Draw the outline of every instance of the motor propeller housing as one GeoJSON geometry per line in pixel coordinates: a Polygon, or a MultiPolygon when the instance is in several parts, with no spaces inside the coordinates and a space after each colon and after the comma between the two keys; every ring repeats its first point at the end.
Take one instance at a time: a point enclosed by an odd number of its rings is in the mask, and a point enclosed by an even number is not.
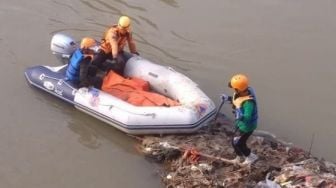
{"type": "Polygon", "coordinates": [[[74,51],[79,47],[78,43],[71,37],[61,33],[56,33],[52,38],[51,43],[51,47],[50,47],[53,54],[60,56],[63,58],[69,58],[74,51]]]}

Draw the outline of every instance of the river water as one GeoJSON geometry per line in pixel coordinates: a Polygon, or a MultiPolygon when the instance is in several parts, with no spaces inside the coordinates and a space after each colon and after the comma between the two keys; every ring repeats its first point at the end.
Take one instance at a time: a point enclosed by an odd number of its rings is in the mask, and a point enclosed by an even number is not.
{"type": "MultiPolygon", "coordinates": [[[[170,66],[190,77],[218,104],[220,92],[231,93],[227,87],[227,82],[234,73],[246,73],[257,93],[260,112],[260,122],[259,129],[272,132],[282,139],[293,143],[308,150],[312,142],[312,153],[332,161],[336,162],[336,151],[333,145],[336,141],[336,127],[333,122],[336,112],[333,108],[336,88],[335,60],[336,28],[336,2],[331,0],[256,0],[246,1],[240,0],[210,1],[162,0],[155,1],[149,0],[36,0],[32,1],[18,0],[0,0],[0,32],[1,82],[0,165],[0,187],[25,187],[29,188],[46,187],[80,187],[84,188],[99,187],[158,187],[162,186],[156,173],[156,167],[138,154],[134,148],[134,141],[121,132],[77,110],[54,97],[28,86],[23,74],[26,67],[41,64],[52,66],[61,64],[50,52],[50,39],[54,33],[62,32],[79,39],[85,36],[100,38],[106,27],[116,22],[119,15],[126,14],[132,18],[134,35],[140,54],[146,58],[159,63],[170,66]]],[[[222,111],[230,115],[230,106],[225,106],[222,111]]]]}

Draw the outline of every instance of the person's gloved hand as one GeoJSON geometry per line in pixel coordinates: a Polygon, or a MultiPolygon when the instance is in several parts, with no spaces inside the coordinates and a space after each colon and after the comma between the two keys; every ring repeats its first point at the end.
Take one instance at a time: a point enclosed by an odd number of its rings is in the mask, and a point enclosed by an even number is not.
{"type": "Polygon", "coordinates": [[[242,112],[241,108],[237,108],[236,110],[235,108],[235,119],[237,120],[241,119],[243,115],[242,112]]]}
{"type": "Polygon", "coordinates": [[[111,62],[113,64],[122,63],[123,62],[123,58],[119,55],[118,56],[113,58],[111,62]]]}
{"type": "Polygon", "coordinates": [[[231,102],[231,97],[226,94],[222,94],[221,97],[221,99],[222,101],[231,102]]]}
{"type": "Polygon", "coordinates": [[[118,55],[116,59],[116,63],[120,64],[124,62],[124,60],[122,56],[123,55],[118,55]]]}
{"type": "Polygon", "coordinates": [[[111,64],[116,64],[117,63],[117,59],[115,58],[113,58],[111,62],[111,64]]]}

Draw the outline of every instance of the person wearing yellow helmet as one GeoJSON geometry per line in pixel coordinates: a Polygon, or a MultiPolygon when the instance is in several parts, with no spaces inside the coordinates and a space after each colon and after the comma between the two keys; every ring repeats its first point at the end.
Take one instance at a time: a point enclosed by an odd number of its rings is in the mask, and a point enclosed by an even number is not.
{"type": "Polygon", "coordinates": [[[242,163],[248,165],[253,163],[258,159],[257,155],[251,152],[246,143],[248,139],[252,134],[257,127],[258,113],[257,107],[256,96],[254,91],[249,85],[249,81],[247,76],[243,74],[237,74],[233,76],[227,86],[231,88],[235,91],[232,97],[222,93],[222,102],[226,101],[232,104],[234,110],[235,118],[235,128],[234,135],[232,139],[232,145],[237,156],[233,161],[236,162],[240,162],[243,156],[246,160],[242,163]]]}
{"type": "Polygon", "coordinates": [[[127,42],[130,52],[134,54],[139,55],[136,49],[136,46],[132,36],[131,27],[131,19],[126,16],[121,16],[119,19],[118,24],[114,25],[106,30],[102,39],[99,51],[92,63],[102,70],[107,70],[111,69],[115,71],[120,74],[123,74],[125,63],[123,59],[123,49],[127,42]],[[112,59],[113,63],[112,65],[104,62],[108,59],[112,59]]]}
{"type": "Polygon", "coordinates": [[[93,75],[89,73],[95,68],[91,66],[91,62],[95,53],[96,49],[98,45],[97,41],[92,38],[88,37],[84,37],[81,41],[80,46],[71,56],[68,65],[65,76],[65,80],[73,82],[74,84],[79,86],[80,87],[87,87],[91,85],[95,85],[94,86],[99,88],[101,84],[101,79],[98,78],[93,75]]]}

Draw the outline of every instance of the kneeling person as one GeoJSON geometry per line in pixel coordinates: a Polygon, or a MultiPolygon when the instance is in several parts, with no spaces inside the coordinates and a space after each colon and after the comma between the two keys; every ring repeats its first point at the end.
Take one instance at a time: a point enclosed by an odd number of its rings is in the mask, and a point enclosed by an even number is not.
{"type": "Polygon", "coordinates": [[[103,37],[101,42],[99,51],[92,62],[92,64],[96,66],[103,71],[107,71],[112,70],[116,72],[121,75],[123,75],[124,68],[126,63],[123,58],[123,50],[127,42],[130,52],[133,54],[139,55],[136,49],[136,46],[132,36],[131,27],[131,21],[129,17],[125,16],[121,16],[119,19],[118,24],[108,28],[103,37]],[[114,63],[106,63],[106,59],[111,59],[114,63]]]}
{"type": "Polygon", "coordinates": [[[95,48],[98,44],[97,43],[94,39],[87,37],[86,37],[81,40],[80,48],[77,49],[72,55],[69,61],[68,67],[66,71],[66,78],[64,78],[68,81],[72,81],[72,82],[80,87],[87,87],[92,85],[95,87],[100,88],[102,83],[102,80],[91,73],[96,71],[95,65],[94,67],[91,63],[95,52],[95,48]]]}

